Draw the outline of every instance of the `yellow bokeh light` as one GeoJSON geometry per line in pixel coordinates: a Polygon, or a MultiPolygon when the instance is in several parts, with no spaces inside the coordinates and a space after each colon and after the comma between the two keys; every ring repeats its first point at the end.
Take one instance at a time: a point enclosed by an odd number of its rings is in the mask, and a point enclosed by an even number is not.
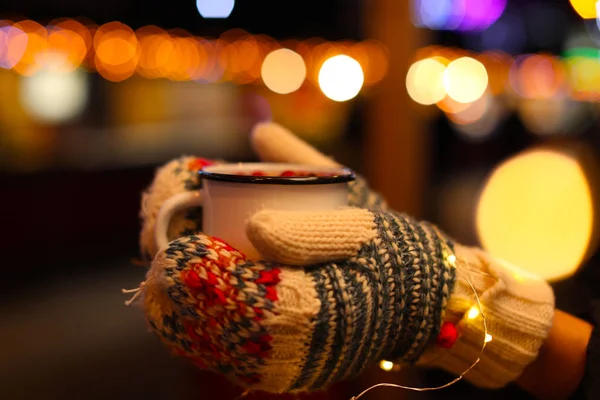
{"type": "Polygon", "coordinates": [[[480,314],[480,312],[478,308],[476,307],[472,307],[468,312],[467,316],[469,320],[470,319],[474,319],[477,318],[480,314]]]}
{"type": "Polygon", "coordinates": [[[394,365],[391,361],[383,360],[380,363],[380,368],[384,370],[385,371],[390,371],[393,369],[394,365]]]}
{"type": "Polygon", "coordinates": [[[488,84],[488,75],[485,66],[480,62],[470,57],[461,57],[451,62],[446,68],[443,75],[443,85],[448,96],[454,100],[461,103],[468,103],[473,102],[480,98],[486,91],[488,84]]]}
{"type": "Polygon", "coordinates": [[[429,105],[437,103],[444,99],[446,93],[443,82],[443,76],[446,68],[445,64],[438,60],[432,58],[428,58],[416,62],[409,68],[406,79],[406,86],[409,96],[416,102],[423,105],[429,105]]]}
{"type": "Polygon", "coordinates": [[[584,19],[592,19],[596,18],[597,14],[597,6],[598,0],[570,0],[570,2],[575,11],[584,19]]]}
{"type": "Polygon", "coordinates": [[[267,87],[274,92],[281,94],[286,94],[291,93],[299,89],[305,80],[307,70],[303,59],[299,54],[289,49],[282,48],[269,53],[265,58],[262,64],[261,71],[261,75],[264,82],[267,87]]]}
{"type": "Polygon", "coordinates": [[[573,98],[577,100],[592,101],[597,101],[600,96],[600,62],[597,58],[576,56],[567,58],[566,63],[569,83],[571,87],[573,98]]]}
{"type": "Polygon", "coordinates": [[[491,335],[486,333],[485,336],[485,340],[484,338],[485,343],[488,343],[492,341],[492,337],[491,335]]]}
{"type": "Polygon", "coordinates": [[[319,85],[323,93],[332,100],[340,102],[347,101],[357,96],[363,86],[364,80],[364,73],[359,63],[351,57],[344,55],[337,55],[326,60],[320,68],[318,79],[319,85]]]}
{"type": "Polygon", "coordinates": [[[483,247],[493,255],[547,280],[563,279],[573,274],[584,259],[592,236],[594,215],[591,191],[585,173],[576,159],[560,152],[548,150],[534,150],[515,156],[499,166],[487,181],[479,201],[476,218],[478,234],[483,247]]]}

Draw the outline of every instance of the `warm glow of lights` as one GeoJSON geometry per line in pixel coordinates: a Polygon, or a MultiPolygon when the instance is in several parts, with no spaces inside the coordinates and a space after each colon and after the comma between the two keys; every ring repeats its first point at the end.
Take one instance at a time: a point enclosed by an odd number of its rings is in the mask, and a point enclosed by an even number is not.
{"type": "Polygon", "coordinates": [[[277,93],[282,94],[292,93],[300,88],[306,77],[306,67],[303,59],[299,54],[289,49],[278,49],[267,55],[262,64],[261,73],[262,78],[266,86],[271,90],[277,93]]]}
{"type": "Polygon", "coordinates": [[[86,106],[89,91],[87,77],[81,70],[68,70],[65,66],[65,58],[60,56],[55,57],[47,56],[43,62],[43,66],[38,69],[35,74],[23,77],[20,89],[20,100],[24,107],[31,116],[40,121],[47,123],[61,123],[72,119],[81,113],[86,106]]]}
{"type": "Polygon", "coordinates": [[[485,340],[484,338],[485,343],[488,343],[492,341],[492,336],[490,334],[486,333],[485,336],[485,340]]]}
{"type": "Polygon", "coordinates": [[[560,152],[548,150],[535,150],[518,155],[501,164],[493,173],[487,182],[479,200],[476,217],[478,233],[482,246],[495,256],[508,261],[524,270],[549,280],[566,278],[576,271],[586,254],[591,239],[594,217],[591,190],[584,171],[576,159],[560,152]]]}
{"type": "Polygon", "coordinates": [[[225,18],[229,17],[233,9],[235,4],[235,0],[196,0],[196,5],[199,12],[201,16],[208,19],[217,18],[225,18]]]}
{"type": "MultiPolygon", "coordinates": [[[[16,28],[26,33],[27,37],[26,46],[21,58],[14,66],[13,70],[22,75],[33,75],[41,66],[38,61],[40,57],[46,50],[48,46],[47,39],[47,32],[45,28],[36,22],[28,20],[24,20],[12,25],[16,28]]],[[[11,43],[11,47],[14,46],[18,48],[17,52],[21,52],[23,39],[19,36],[17,40],[11,43]]],[[[13,48],[9,48],[9,53],[13,52],[13,48]]]]}
{"type": "Polygon", "coordinates": [[[200,78],[205,66],[206,52],[199,42],[192,37],[186,32],[178,32],[179,36],[171,35],[170,40],[161,44],[157,51],[158,59],[166,61],[162,65],[160,69],[166,78],[176,81],[183,81],[200,78]]]}
{"type": "Polygon", "coordinates": [[[570,2],[575,11],[584,19],[593,19],[597,17],[597,0],[570,0],[570,2]]]}
{"type": "Polygon", "coordinates": [[[13,68],[22,58],[27,48],[28,42],[28,35],[19,28],[11,26],[4,26],[0,28],[0,67],[7,69],[13,68]]]}
{"type": "Polygon", "coordinates": [[[465,103],[470,103],[480,98],[486,90],[488,85],[488,76],[485,67],[481,62],[469,57],[462,57],[453,61],[446,67],[443,77],[443,85],[449,97],[458,102],[465,103]]]}
{"type": "Polygon", "coordinates": [[[106,79],[112,81],[121,81],[129,77],[135,72],[139,58],[139,43],[134,32],[127,26],[118,22],[111,22],[99,27],[94,36],[93,42],[96,55],[96,66],[100,74],[106,79]]]}
{"type": "Polygon", "coordinates": [[[339,55],[330,58],[324,62],[320,70],[318,79],[319,85],[323,93],[329,98],[335,101],[341,102],[349,100],[358,95],[364,83],[364,76],[363,71],[359,63],[351,57],[344,55],[339,55]]]}
{"type": "Polygon", "coordinates": [[[136,35],[139,41],[141,50],[139,60],[137,66],[137,72],[142,76],[150,79],[164,77],[164,69],[173,50],[170,36],[163,30],[154,26],[147,26],[136,31],[136,35]]]}
{"type": "Polygon", "coordinates": [[[483,118],[485,114],[488,110],[490,106],[490,102],[494,100],[490,96],[485,94],[473,103],[470,103],[466,109],[462,109],[457,112],[453,113],[447,113],[447,117],[456,124],[461,125],[467,125],[472,124],[478,121],[483,118]]]}
{"type": "Polygon", "coordinates": [[[446,95],[443,82],[443,77],[446,66],[439,60],[432,58],[428,58],[416,62],[409,68],[406,79],[406,86],[409,96],[416,102],[423,105],[430,105],[441,101],[446,95]]]}
{"type": "MultiPolygon", "coordinates": [[[[99,26],[82,19],[59,18],[49,22],[46,27],[34,21],[24,20],[14,24],[10,21],[0,20],[0,68],[11,69],[22,75],[33,75],[42,65],[41,60],[50,55],[55,58],[60,55],[65,59],[61,67],[72,71],[82,66],[87,70],[96,72],[109,81],[121,81],[130,77],[135,73],[148,79],[165,78],[178,81],[223,82],[229,81],[242,85],[256,83],[261,79],[262,69],[266,57],[275,50],[285,48],[298,53],[306,70],[306,80],[325,88],[324,93],[331,93],[334,98],[344,101],[356,96],[364,85],[372,85],[382,80],[387,73],[389,58],[387,46],[373,40],[359,42],[349,41],[329,42],[319,38],[313,38],[302,41],[290,40],[279,42],[267,35],[252,35],[241,29],[232,29],[225,32],[216,39],[207,39],[194,36],[180,29],[166,31],[155,26],[145,26],[135,32],[129,27],[119,22],[112,22],[99,26]],[[328,69],[340,68],[341,74],[327,74],[328,69]],[[328,79],[318,82],[322,73],[328,79]],[[345,81],[343,85],[335,83],[336,79],[345,81]]],[[[201,0],[197,2],[202,9],[206,18],[210,13],[231,12],[234,2],[201,0]]]]}
{"type": "Polygon", "coordinates": [[[340,54],[333,43],[314,40],[309,39],[312,45],[306,60],[307,68],[307,79],[314,83],[318,84],[320,69],[325,61],[332,57],[340,54]]]}
{"type": "Polygon", "coordinates": [[[489,80],[488,87],[489,92],[494,95],[497,95],[505,91],[509,75],[510,68],[512,61],[512,57],[508,54],[497,51],[491,51],[481,54],[477,59],[483,63],[487,71],[489,80]]]}
{"type": "Polygon", "coordinates": [[[453,266],[455,265],[456,261],[456,256],[452,254],[447,257],[447,261],[453,266]]]}
{"type": "Polygon", "coordinates": [[[470,308],[467,314],[467,318],[469,319],[473,319],[477,318],[480,314],[478,307],[473,306],[475,307],[470,308]]]}
{"type": "Polygon", "coordinates": [[[392,370],[394,366],[393,362],[385,360],[382,360],[380,363],[380,368],[384,370],[385,371],[390,371],[392,370]]]}
{"type": "Polygon", "coordinates": [[[51,30],[50,31],[48,37],[48,51],[59,54],[63,54],[66,60],[65,67],[71,70],[75,70],[81,65],[87,54],[87,46],[85,40],[77,33],[73,31],[65,29],[56,28],[51,30]]]}
{"type": "Polygon", "coordinates": [[[380,43],[373,40],[355,44],[349,47],[347,54],[358,61],[364,70],[365,80],[365,86],[372,85],[382,80],[387,73],[389,65],[389,57],[385,47],[380,43]]]}
{"type": "Polygon", "coordinates": [[[573,97],[578,100],[595,101],[600,98],[600,59],[596,57],[577,56],[568,57],[566,61],[568,74],[568,78],[572,92],[573,97]]]}
{"type": "Polygon", "coordinates": [[[472,103],[460,103],[454,100],[447,96],[445,96],[442,100],[436,103],[437,107],[444,112],[448,114],[458,114],[466,110],[471,107],[472,103]]]}
{"type": "Polygon", "coordinates": [[[230,58],[227,65],[229,70],[232,74],[232,79],[235,83],[242,84],[247,84],[252,82],[260,77],[260,68],[262,65],[260,57],[261,51],[258,41],[249,35],[246,35],[242,38],[236,40],[225,48],[225,53],[230,49],[230,58]]]}
{"type": "Polygon", "coordinates": [[[556,96],[564,83],[565,75],[562,65],[556,58],[545,55],[530,55],[520,59],[515,60],[511,69],[510,80],[513,90],[524,98],[535,99],[547,99],[556,96]]]}

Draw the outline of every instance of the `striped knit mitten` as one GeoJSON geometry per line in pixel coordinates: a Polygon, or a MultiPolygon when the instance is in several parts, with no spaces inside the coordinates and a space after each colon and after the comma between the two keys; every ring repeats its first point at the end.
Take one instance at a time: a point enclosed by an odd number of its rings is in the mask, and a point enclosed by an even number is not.
{"type": "Polygon", "coordinates": [[[351,208],[320,214],[261,211],[248,222],[247,232],[256,247],[268,258],[278,262],[261,262],[249,260],[220,240],[200,234],[177,238],[155,258],[143,289],[143,304],[151,327],[165,344],[197,365],[225,375],[237,383],[250,389],[278,392],[312,391],[325,388],[333,382],[353,376],[382,359],[408,364],[422,363],[441,367],[459,375],[477,358],[484,338],[481,322],[471,312],[475,303],[466,275],[480,295],[492,340],[484,352],[481,363],[465,377],[478,386],[499,388],[517,377],[526,365],[534,359],[547,334],[553,314],[553,297],[550,288],[543,282],[515,272],[479,251],[455,244],[431,225],[397,213],[351,208]],[[443,348],[438,347],[440,329],[448,320],[458,326],[459,339],[451,346],[442,340],[443,348]]]}
{"type": "MultiPolygon", "coordinates": [[[[355,218],[353,210],[317,214],[264,211],[256,215],[248,224],[247,231],[254,244],[267,258],[294,265],[317,265],[328,262],[350,275],[366,266],[377,265],[380,272],[378,285],[380,298],[374,307],[378,312],[377,317],[385,319],[385,299],[392,294],[397,307],[395,317],[407,314],[428,315],[430,319],[416,321],[422,327],[429,327],[413,337],[413,350],[406,353],[395,350],[383,358],[398,363],[438,367],[458,376],[465,372],[479,356],[482,360],[464,377],[474,385],[486,388],[501,388],[518,377],[527,365],[535,359],[550,329],[554,312],[554,298],[552,290],[546,282],[501,260],[496,259],[478,248],[472,248],[453,243],[432,226],[395,213],[363,211],[371,216],[362,220],[355,218]],[[409,296],[398,304],[398,292],[409,296]],[[488,337],[486,337],[481,312],[485,317],[488,337]],[[361,249],[358,254],[354,251],[360,243],[361,249]],[[447,327],[437,337],[440,327],[447,327]],[[481,352],[484,339],[486,343],[485,351],[481,352]],[[441,288],[449,287],[449,295],[441,288]]],[[[336,298],[336,290],[342,290],[342,304],[332,303],[329,310],[336,310],[338,318],[347,318],[345,330],[356,333],[356,323],[348,315],[348,304],[360,304],[354,284],[361,281],[343,277],[344,283],[326,284],[329,299],[336,298]]],[[[392,328],[392,332],[402,332],[405,322],[392,328]]]]}
{"type": "MultiPolygon", "coordinates": [[[[203,167],[221,162],[190,156],[184,156],[169,162],[157,170],[153,182],[142,195],[141,210],[140,214],[142,225],[140,236],[140,246],[142,255],[145,261],[150,262],[155,256],[157,251],[154,232],[156,218],[160,208],[167,199],[181,192],[196,190],[202,187],[202,182],[198,173],[203,167]]],[[[269,162],[302,164],[320,166],[338,166],[335,162],[292,134],[290,131],[275,123],[262,123],[255,126],[251,138],[251,143],[256,153],[262,161],[269,162]]],[[[200,231],[202,224],[201,217],[202,213],[200,208],[194,208],[175,214],[171,221],[168,232],[168,237],[171,241],[176,238],[189,235],[200,231]]],[[[385,209],[386,205],[381,196],[371,190],[364,179],[358,175],[356,180],[349,185],[349,205],[363,208],[374,207],[385,209]]]]}
{"type": "Polygon", "coordinates": [[[373,213],[364,209],[350,208],[327,215],[296,214],[291,216],[266,213],[257,214],[248,225],[248,233],[255,245],[266,254],[290,264],[316,264],[306,268],[249,260],[222,241],[200,234],[175,239],[154,259],[143,288],[143,304],[150,326],[163,342],[176,353],[186,357],[199,366],[226,375],[235,382],[250,389],[280,392],[312,391],[325,388],[333,382],[353,376],[382,359],[402,360],[408,363],[415,363],[438,335],[445,309],[456,282],[456,271],[444,258],[444,249],[454,245],[429,224],[417,222],[405,216],[384,212],[373,213]],[[323,262],[334,257],[337,262],[323,262]]]}

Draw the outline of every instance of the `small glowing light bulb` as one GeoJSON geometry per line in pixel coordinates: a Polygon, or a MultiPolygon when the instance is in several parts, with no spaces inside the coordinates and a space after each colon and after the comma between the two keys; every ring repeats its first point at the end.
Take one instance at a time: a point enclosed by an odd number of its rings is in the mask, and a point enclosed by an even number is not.
{"type": "Polygon", "coordinates": [[[491,335],[486,333],[485,338],[485,343],[488,343],[492,341],[492,337],[491,335]]]}
{"type": "Polygon", "coordinates": [[[467,316],[469,320],[470,319],[474,319],[478,317],[480,313],[479,309],[476,307],[472,307],[468,312],[467,316]]]}
{"type": "Polygon", "coordinates": [[[456,261],[456,256],[452,254],[447,257],[447,261],[453,266],[455,265],[456,261]]]}
{"type": "Polygon", "coordinates": [[[393,369],[394,365],[391,361],[383,360],[380,363],[380,368],[384,370],[385,371],[390,371],[393,369]]]}

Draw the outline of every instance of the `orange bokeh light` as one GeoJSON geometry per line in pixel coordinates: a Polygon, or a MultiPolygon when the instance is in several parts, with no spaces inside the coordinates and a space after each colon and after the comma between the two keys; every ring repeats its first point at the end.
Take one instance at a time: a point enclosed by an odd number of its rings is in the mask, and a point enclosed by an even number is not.
{"type": "Polygon", "coordinates": [[[511,74],[511,82],[514,90],[520,95],[525,98],[532,99],[548,99],[557,95],[563,86],[565,79],[565,71],[559,60],[554,57],[547,55],[536,54],[527,56],[519,62],[514,62],[511,74]]]}
{"type": "Polygon", "coordinates": [[[162,70],[167,62],[173,46],[170,42],[170,37],[167,32],[155,26],[147,26],[136,31],[136,35],[140,44],[141,49],[136,71],[143,77],[152,79],[164,77],[162,70]],[[164,51],[166,46],[168,51],[164,51]]]}
{"type": "Polygon", "coordinates": [[[139,58],[140,52],[140,47],[136,36],[132,29],[122,23],[116,22],[111,22],[99,27],[94,36],[93,42],[95,51],[95,58],[97,70],[102,76],[108,80],[116,82],[124,80],[131,76],[135,72],[139,58]]]}
{"type": "MultiPolygon", "coordinates": [[[[30,20],[24,20],[13,25],[13,27],[19,29],[27,35],[26,40],[26,47],[19,61],[13,67],[14,71],[22,75],[32,75],[41,68],[40,60],[44,53],[48,49],[47,33],[46,29],[38,23],[30,20]]],[[[25,37],[18,35],[14,42],[10,44],[16,48],[20,48],[25,37]]],[[[9,53],[13,50],[9,49],[9,53]]]]}

